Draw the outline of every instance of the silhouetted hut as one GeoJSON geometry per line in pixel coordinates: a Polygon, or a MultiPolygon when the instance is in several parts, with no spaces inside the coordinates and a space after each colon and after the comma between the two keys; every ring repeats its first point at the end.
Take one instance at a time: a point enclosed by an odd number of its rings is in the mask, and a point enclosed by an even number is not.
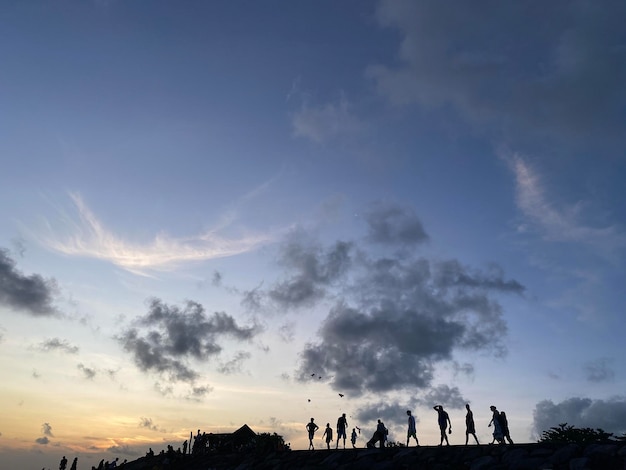
{"type": "Polygon", "coordinates": [[[232,433],[227,433],[209,434],[209,447],[211,450],[231,452],[246,448],[253,447],[257,435],[246,423],[244,425],[232,433]]]}

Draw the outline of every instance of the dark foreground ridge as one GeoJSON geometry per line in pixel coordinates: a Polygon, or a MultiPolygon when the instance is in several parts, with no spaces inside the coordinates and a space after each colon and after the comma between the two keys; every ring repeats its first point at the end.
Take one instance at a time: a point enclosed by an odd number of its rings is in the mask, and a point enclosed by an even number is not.
{"type": "Polygon", "coordinates": [[[177,461],[163,462],[158,455],[150,458],[143,457],[135,461],[126,463],[123,470],[285,470],[290,469],[383,470],[410,469],[429,470],[615,470],[626,470],[626,442],[607,441],[585,445],[573,444],[539,443],[504,445],[452,446],[395,447],[380,449],[363,449],[296,451],[271,451],[263,453],[249,452],[241,453],[217,453],[194,456],[190,455],[177,461]]]}

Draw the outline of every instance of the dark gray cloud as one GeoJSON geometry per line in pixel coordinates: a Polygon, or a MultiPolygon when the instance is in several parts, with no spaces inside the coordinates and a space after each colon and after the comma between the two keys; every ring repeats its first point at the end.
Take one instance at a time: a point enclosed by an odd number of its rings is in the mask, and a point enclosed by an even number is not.
{"type": "Polygon", "coordinates": [[[436,405],[441,405],[445,408],[460,409],[464,408],[468,400],[463,397],[460,391],[457,387],[453,387],[443,384],[432,388],[425,393],[423,397],[417,401],[425,406],[432,407],[436,405]]]}
{"type": "Polygon", "coordinates": [[[83,374],[85,378],[89,380],[93,380],[98,372],[93,368],[90,368],[81,363],[80,362],[77,366],[77,367],[83,374]]]}
{"type": "Polygon", "coordinates": [[[432,261],[422,258],[404,258],[363,259],[357,277],[342,301],[335,303],[318,332],[319,341],[307,344],[301,354],[300,378],[305,381],[313,369],[323,376],[334,376],[331,385],[336,389],[358,394],[368,391],[382,392],[404,387],[429,388],[433,375],[433,369],[438,362],[451,359],[454,350],[488,351],[501,356],[506,350],[503,340],[507,330],[500,305],[489,296],[491,292],[522,292],[523,288],[518,282],[505,280],[501,272],[493,270],[487,273],[465,268],[456,261],[432,261]]]}
{"type": "Polygon", "coordinates": [[[386,245],[390,244],[394,246],[412,246],[428,240],[428,236],[417,216],[411,208],[407,207],[402,207],[394,203],[377,202],[364,212],[364,218],[368,225],[368,232],[367,237],[369,241],[386,245]]]}
{"type": "Polygon", "coordinates": [[[70,354],[77,354],[79,350],[78,346],[71,345],[67,340],[63,340],[58,338],[52,338],[44,341],[38,345],[38,349],[45,352],[54,351],[61,351],[70,354]]]}
{"type": "Polygon", "coordinates": [[[218,311],[209,316],[202,305],[196,302],[188,301],[181,307],[168,305],[157,299],[151,299],[148,313],[136,320],[134,327],[126,329],[118,338],[124,349],[131,354],[136,364],[141,370],[165,374],[169,380],[194,382],[200,375],[188,365],[189,360],[205,361],[221,352],[222,348],[220,342],[222,338],[229,338],[239,341],[250,341],[259,331],[258,326],[239,326],[233,317],[218,311]]]}
{"type": "Polygon", "coordinates": [[[563,423],[579,427],[600,428],[605,431],[620,435],[626,432],[626,398],[622,397],[611,398],[607,400],[574,397],[555,404],[552,400],[544,400],[536,404],[533,414],[533,431],[536,437],[540,437],[542,432],[563,423]]]}
{"type": "Polygon", "coordinates": [[[106,451],[113,454],[130,456],[135,456],[139,455],[142,451],[133,448],[127,445],[114,445],[107,448],[106,451]]]}
{"type": "Polygon", "coordinates": [[[43,445],[47,445],[50,441],[47,437],[43,436],[45,437],[38,438],[34,441],[38,444],[43,445]]]}
{"type": "MultiPolygon", "coordinates": [[[[324,377],[336,391],[359,395],[366,392],[380,393],[407,387],[428,390],[432,387],[433,372],[436,365],[445,361],[454,361],[453,352],[482,352],[500,356],[506,353],[504,338],[507,332],[502,310],[494,296],[504,294],[523,294],[525,289],[519,282],[506,278],[502,269],[494,263],[483,269],[471,268],[456,260],[431,260],[417,255],[410,247],[427,240],[426,232],[411,209],[392,203],[375,203],[364,211],[368,231],[366,241],[384,244],[386,256],[371,256],[372,245],[340,240],[325,247],[302,232],[293,233],[280,250],[279,263],[286,269],[284,280],[265,289],[260,286],[244,295],[243,303],[268,312],[268,305],[275,305],[284,310],[319,305],[320,301],[328,301],[329,310],[314,339],[306,344],[301,352],[296,379],[302,381],[314,380],[311,373],[324,377]]],[[[463,399],[459,396],[448,395],[448,400],[456,406],[463,399]]],[[[464,364],[462,370],[472,373],[472,365],[464,364]]]]}
{"type": "Polygon", "coordinates": [[[57,313],[53,305],[53,299],[56,288],[54,280],[47,280],[37,274],[33,274],[29,276],[23,274],[17,270],[15,262],[9,255],[7,250],[0,248],[0,305],[4,305],[18,311],[24,312],[34,316],[51,316],[57,313]]]}
{"type": "Polygon", "coordinates": [[[626,4],[621,1],[591,2],[560,0],[541,3],[526,2],[460,1],[449,2],[398,0],[382,0],[377,15],[382,25],[400,33],[398,60],[395,64],[382,64],[369,67],[368,74],[375,82],[381,94],[396,104],[416,103],[427,108],[454,109],[473,123],[490,123],[502,131],[516,136],[546,134],[576,139],[577,134],[599,136],[596,142],[610,137],[625,142],[622,127],[626,96],[623,85],[626,81],[626,37],[622,20],[626,15],[626,4]]]}
{"type": "Polygon", "coordinates": [[[615,376],[615,373],[611,364],[613,361],[609,358],[600,358],[584,365],[583,367],[586,379],[591,382],[608,382],[613,380],[615,376]]]}
{"type": "Polygon", "coordinates": [[[47,422],[42,424],[42,432],[44,435],[45,436],[54,437],[54,436],[52,432],[52,426],[48,423],[47,422]]]}
{"type": "Polygon", "coordinates": [[[327,288],[333,285],[349,268],[352,262],[351,252],[353,248],[353,243],[339,241],[327,249],[315,244],[306,242],[301,234],[293,234],[291,238],[282,248],[280,259],[281,264],[289,270],[292,275],[286,280],[278,283],[268,291],[268,297],[282,308],[294,308],[311,305],[325,296],[327,288]]]}
{"type": "Polygon", "coordinates": [[[360,423],[376,422],[380,418],[388,427],[399,421],[405,422],[407,418],[406,411],[409,410],[414,411],[416,403],[414,402],[404,404],[385,402],[380,402],[368,404],[358,409],[355,415],[356,420],[360,423]]]}

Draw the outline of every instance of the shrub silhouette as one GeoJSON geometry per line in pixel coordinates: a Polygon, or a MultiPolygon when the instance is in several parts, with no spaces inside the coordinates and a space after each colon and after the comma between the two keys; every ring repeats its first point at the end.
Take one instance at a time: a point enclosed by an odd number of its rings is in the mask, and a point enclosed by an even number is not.
{"type": "Polygon", "coordinates": [[[577,428],[566,423],[561,423],[556,427],[552,427],[548,430],[542,432],[542,435],[538,442],[543,443],[549,442],[552,443],[564,443],[587,444],[595,442],[600,442],[609,440],[613,435],[612,433],[608,433],[599,428],[595,429],[589,428],[577,428]]]}

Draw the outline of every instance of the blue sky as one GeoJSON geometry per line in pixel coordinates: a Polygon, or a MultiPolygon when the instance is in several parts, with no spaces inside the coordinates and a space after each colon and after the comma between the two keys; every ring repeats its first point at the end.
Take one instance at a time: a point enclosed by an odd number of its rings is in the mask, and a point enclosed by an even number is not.
{"type": "Polygon", "coordinates": [[[95,0],[82,2],[4,2],[0,8],[0,163],[0,349],[4,379],[0,445],[4,465],[54,465],[64,454],[92,466],[102,458],[135,458],[151,447],[179,446],[191,430],[226,432],[246,423],[256,431],[280,432],[297,448],[307,448],[304,426],[312,415],[321,426],[347,412],[349,424],[369,431],[381,417],[397,440],[404,441],[405,409],[414,409],[422,444],[438,444],[434,405],[440,403],[450,411],[457,443],[463,443],[464,403],[472,403],[481,442],[491,440],[487,425],[491,403],[507,411],[514,441],[533,441],[542,430],[562,422],[626,432],[625,368],[621,360],[626,246],[626,209],[623,186],[626,169],[626,33],[623,2],[536,2],[514,5],[499,2],[357,1],[277,2],[227,1],[195,2],[95,0]]]}

